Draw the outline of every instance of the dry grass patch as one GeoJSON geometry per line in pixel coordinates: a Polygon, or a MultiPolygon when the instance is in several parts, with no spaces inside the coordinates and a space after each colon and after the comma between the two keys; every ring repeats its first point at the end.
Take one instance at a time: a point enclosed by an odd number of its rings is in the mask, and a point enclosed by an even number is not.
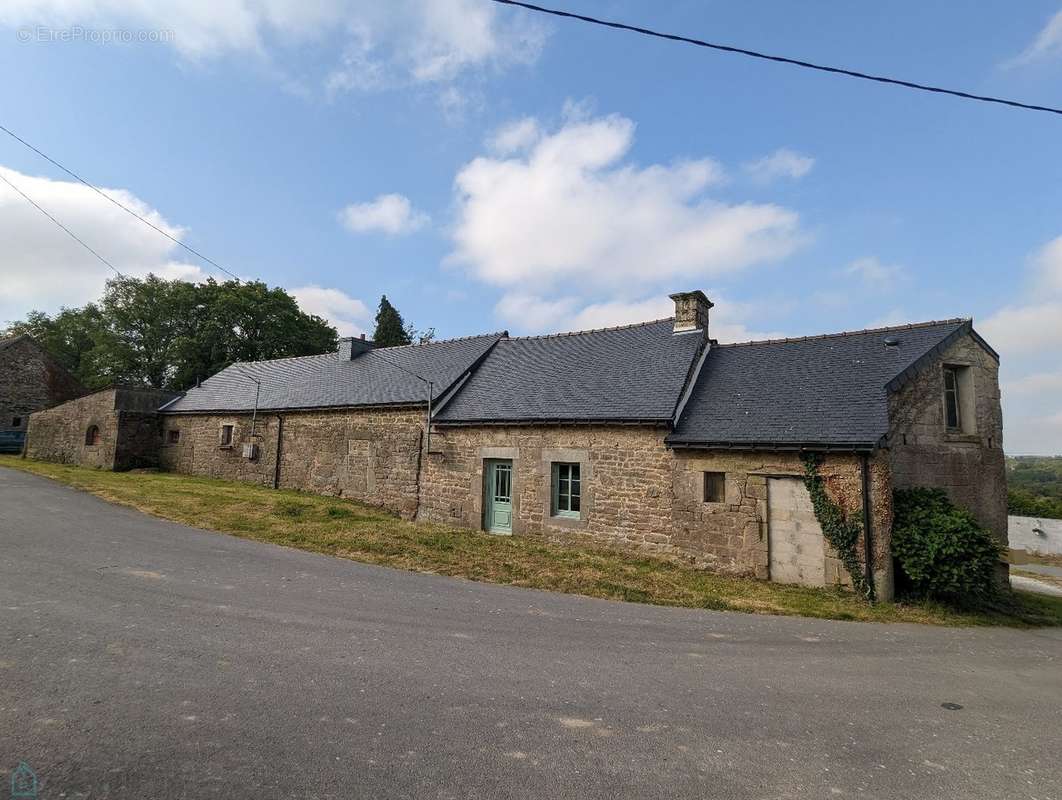
{"type": "Polygon", "coordinates": [[[750,579],[728,577],[653,558],[601,549],[552,545],[533,537],[504,537],[441,525],[409,523],[378,509],[346,500],[207,478],[155,472],[115,473],[0,456],[0,465],[41,475],[158,517],[219,532],[378,565],[489,582],[618,600],[675,606],[832,619],[952,625],[1027,624],[1062,624],[1062,603],[1017,592],[1014,607],[997,613],[961,613],[932,603],[867,605],[845,592],[774,584],[750,579]]]}

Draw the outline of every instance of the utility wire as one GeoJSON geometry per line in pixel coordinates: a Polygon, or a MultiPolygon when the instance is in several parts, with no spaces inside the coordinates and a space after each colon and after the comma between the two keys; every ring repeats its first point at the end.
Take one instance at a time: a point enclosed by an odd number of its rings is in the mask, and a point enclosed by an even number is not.
{"type": "Polygon", "coordinates": [[[517,0],[491,0],[495,3],[518,7],[548,15],[576,20],[600,26],[632,32],[652,37],[681,42],[728,53],[737,54],[768,61],[792,65],[808,69],[932,93],[952,96],[964,99],[996,104],[1022,109],[1062,115],[1062,108],[1030,104],[1002,98],[973,94],[968,92],[922,84],[909,81],[814,63],[786,57],[768,54],[752,50],[654,30],[646,28],[537,5],[517,0]]]}
{"type": "Polygon", "coordinates": [[[100,261],[116,273],[121,278],[126,278],[115,266],[85,242],[15,185],[0,171],[0,179],[10,187],[56,225],[64,231],[79,244],[100,261]]]}
{"type": "Polygon", "coordinates": [[[0,130],[31,150],[61,170],[154,230],[181,247],[239,282],[239,277],[224,267],[173,236],[144,217],[112,197],[39,149],[4,126],[0,124],[0,130]]]}

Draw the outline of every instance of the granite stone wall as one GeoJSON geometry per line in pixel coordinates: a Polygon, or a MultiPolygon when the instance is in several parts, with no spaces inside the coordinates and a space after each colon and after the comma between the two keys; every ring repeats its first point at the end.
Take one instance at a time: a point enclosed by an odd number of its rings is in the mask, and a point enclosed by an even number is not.
{"type": "Polygon", "coordinates": [[[95,392],[32,415],[26,442],[26,455],[31,458],[111,470],[122,470],[156,466],[158,462],[159,440],[158,416],[153,409],[172,398],[174,394],[155,390],[114,387],[95,392]],[[99,444],[87,443],[88,429],[94,425],[100,429],[99,444]]]}
{"type": "Polygon", "coordinates": [[[119,417],[115,410],[115,390],[111,389],[93,393],[32,415],[26,441],[26,456],[34,459],[110,470],[115,468],[115,459],[119,433],[119,417]],[[97,426],[100,432],[98,444],[86,444],[86,436],[90,426],[97,426]]]}
{"type": "Polygon", "coordinates": [[[423,409],[411,408],[379,408],[362,410],[269,413],[258,415],[252,440],[250,414],[162,415],[162,442],[160,460],[162,467],[183,473],[254,482],[272,487],[277,480],[279,487],[345,497],[383,507],[409,519],[415,515],[418,502],[418,475],[422,447],[423,409]],[[222,445],[221,430],[223,425],[233,425],[232,445],[222,445]],[[253,459],[244,458],[243,444],[256,442],[259,454],[253,459]],[[171,431],[177,431],[177,441],[173,443],[171,431]]]}
{"type": "Polygon", "coordinates": [[[898,488],[922,486],[945,489],[956,504],[970,510],[982,525],[993,531],[1004,544],[1007,539],[1007,497],[998,363],[972,336],[965,336],[943,353],[939,362],[921,372],[890,398],[890,428],[888,443],[894,485],[898,488]],[[949,431],[945,425],[943,373],[944,364],[967,368],[967,385],[961,387],[964,401],[963,426],[960,431],[949,431]]]}
{"type": "MultiPolygon", "coordinates": [[[[551,540],[583,542],[669,556],[717,571],[768,578],[767,483],[768,476],[803,476],[803,466],[797,453],[671,451],[664,445],[664,429],[632,426],[504,426],[445,428],[432,434],[432,449],[423,472],[419,518],[479,529],[483,527],[484,463],[488,458],[513,460],[513,534],[537,535],[551,540]],[[579,462],[582,476],[582,519],[551,516],[551,462],[579,462]],[[725,472],[725,497],[722,503],[705,503],[703,493],[703,472],[725,472]]],[[[892,581],[889,541],[892,509],[888,461],[879,457],[871,460],[872,532],[875,580],[880,596],[891,597],[892,581]]],[[[828,455],[820,468],[831,496],[851,515],[862,516],[861,460],[855,455],[828,455]]],[[[850,586],[850,578],[827,545],[826,582],[850,586]]]]}
{"type": "Polygon", "coordinates": [[[86,391],[77,380],[40,347],[27,336],[4,342],[0,340],[0,432],[15,431],[25,431],[28,427],[30,415],[34,412],[51,407],[82,394],[86,391]]]}
{"type": "MultiPolygon", "coordinates": [[[[717,571],[765,578],[769,577],[767,482],[770,477],[804,477],[804,466],[799,452],[695,451],[676,451],[675,465],[672,544],[699,564],[717,571]],[[703,477],[705,472],[720,472],[725,474],[725,492],[723,502],[704,502],[703,477]]],[[[893,584],[890,545],[892,514],[890,473],[887,459],[879,455],[869,459],[871,507],[871,537],[875,586],[879,597],[891,597],[893,584]]],[[[863,511],[861,458],[855,454],[827,454],[818,468],[830,496],[850,518],[861,520],[863,511]]],[[[851,585],[851,580],[834,550],[825,542],[826,557],[825,574],[827,584],[851,585]]],[[[862,562],[865,546],[861,536],[857,549],[862,562]]]]}
{"type": "Polygon", "coordinates": [[[443,428],[432,432],[432,450],[423,470],[419,518],[481,529],[484,497],[484,460],[501,458],[513,460],[513,534],[537,535],[561,541],[588,541],[603,545],[657,553],[671,552],[671,488],[674,459],[664,444],[665,429],[629,426],[497,426],[478,428],[443,428]],[[570,519],[551,515],[551,466],[554,461],[581,464],[582,519],[570,519]]]}

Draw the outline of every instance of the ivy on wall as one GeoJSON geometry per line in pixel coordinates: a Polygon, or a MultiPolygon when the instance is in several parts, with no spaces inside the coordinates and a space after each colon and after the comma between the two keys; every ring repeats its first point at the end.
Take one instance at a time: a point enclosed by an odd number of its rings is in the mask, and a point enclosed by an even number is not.
{"type": "Polygon", "coordinates": [[[830,498],[826,490],[825,482],[818,470],[820,459],[817,453],[806,453],[803,458],[805,470],[804,482],[810,495],[814,512],[826,539],[837,553],[852,580],[855,591],[861,596],[870,601],[874,600],[873,584],[867,581],[862,561],[859,557],[857,547],[863,528],[862,521],[849,519],[839,505],[830,498]]]}

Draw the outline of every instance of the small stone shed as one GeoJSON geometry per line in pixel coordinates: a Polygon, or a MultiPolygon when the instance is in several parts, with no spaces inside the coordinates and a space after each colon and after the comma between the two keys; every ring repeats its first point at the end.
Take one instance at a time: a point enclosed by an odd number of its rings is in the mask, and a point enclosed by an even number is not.
{"type": "Polygon", "coordinates": [[[158,407],[174,399],[175,393],[146,388],[110,386],[47,410],[31,414],[26,440],[26,457],[111,470],[121,470],[157,466],[159,448],[158,407]]]}
{"type": "Polygon", "coordinates": [[[21,452],[30,416],[33,412],[52,407],[84,393],[88,390],[30,335],[19,335],[0,339],[0,452],[21,452]]]}

